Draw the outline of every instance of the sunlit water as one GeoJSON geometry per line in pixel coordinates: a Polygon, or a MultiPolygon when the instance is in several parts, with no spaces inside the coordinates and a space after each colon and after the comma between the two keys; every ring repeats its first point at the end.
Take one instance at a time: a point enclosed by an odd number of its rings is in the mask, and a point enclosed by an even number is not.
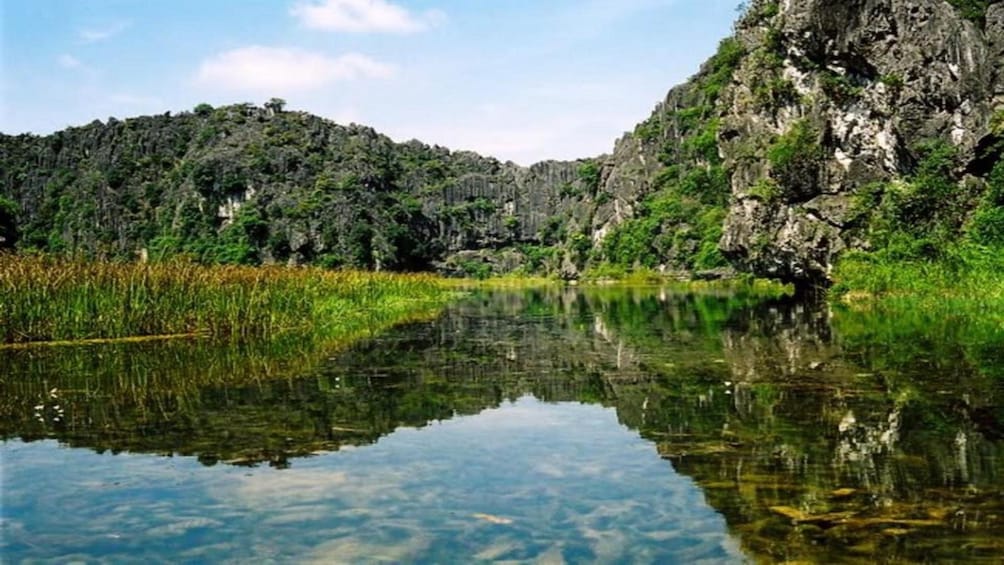
{"type": "Polygon", "coordinates": [[[762,304],[732,296],[678,296],[659,290],[533,291],[474,295],[429,323],[411,325],[340,352],[310,338],[237,346],[185,342],[0,352],[0,487],[0,555],[4,562],[411,562],[672,563],[807,560],[820,562],[906,560],[998,562],[1004,555],[1004,358],[999,332],[961,319],[936,322],[839,311],[797,300],[762,304]]]}

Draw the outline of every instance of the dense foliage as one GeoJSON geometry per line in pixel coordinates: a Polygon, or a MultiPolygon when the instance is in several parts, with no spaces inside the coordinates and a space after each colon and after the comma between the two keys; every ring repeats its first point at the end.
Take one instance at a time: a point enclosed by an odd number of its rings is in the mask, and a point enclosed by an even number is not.
{"type": "Polygon", "coordinates": [[[870,185],[861,192],[855,205],[859,211],[862,235],[870,241],[871,251],[848,253],[840,262],[834,276],[838,292],[865,291],[898,299],[907,294],[935,309],[964,307],[999,311],[1004,310],[1004,195],[1004,159],[999,159],[986,179],[961,182],[956,178],[957,159],[954,147],[938,142],[923,144],[917,151],[921,158],[912,175],[902,180],[870,185]]]}
{"type": "Polygon", "coordinates": [[[964,17],[981,24],[985,23],[986,13],[990,5],[1001,2],[998,0],[948,0],[946,1],[960,11],[964,17]]]}

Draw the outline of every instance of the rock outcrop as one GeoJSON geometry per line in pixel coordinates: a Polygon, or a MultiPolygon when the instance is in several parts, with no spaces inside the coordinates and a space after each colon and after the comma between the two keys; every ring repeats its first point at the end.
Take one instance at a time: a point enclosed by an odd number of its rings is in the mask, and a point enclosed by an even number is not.
{"type": "Polygon", "coordinates": [[[1002,103],[1001,76],[1004,69],[1001,47],[1004,4],[990,5],[984,29],[943,0],[856,0],[852,1],[788,0],[778,3],[760,2],[738,28],[737,35],[749,54],[735,74],[735,82],[727,94],[721,148],[731,172],[733,197],[721,242],[722,249],[739,268],[759,274],[799,281],[826,281],[836,258],[847,249],[869,249],[868,236],[855,229],[862,213],[854,201],[870,184],[897,180],[913,173],[925,143],[946,142],[957,150],[959,179],[968,173],[979,176],[989,172],[986,161],[1000,158],[981,151],[991,145],[991,118],[1002,103]],[[786,138],[799,144],[792,161],[778,163],[778,143],[786,138]],[[799,127],[804,136],[790,136],[799,127]],[[765,181],[777,184],[764,191],[765,181]]]}

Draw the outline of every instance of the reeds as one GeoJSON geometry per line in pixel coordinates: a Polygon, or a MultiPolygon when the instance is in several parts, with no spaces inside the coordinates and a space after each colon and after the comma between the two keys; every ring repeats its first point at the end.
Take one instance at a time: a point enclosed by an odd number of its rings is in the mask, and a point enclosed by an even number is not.
{"type": "Polygon", "coordinates": [[[903,301],[953,309],[961,305],[977,310],[1004,312],[1004,250],[970,245],[960,245],[947,250],[939,260],[899,260],[879,254],[852,253],[843,258],[834,274],[836,298],[852,298],[864,295],[886,302],[903,301]]]}
{"type": "Polygon", "coordinates": [[[187,334],[198,334],[235,339],[268,337],[287,331],[306,331],[331,335],[371,330],[444,300],[447,295],[438,279],[431,275],[398,274],[277,267],[202,266],[184,262],[146,264],[89,262],[40,256],[0,255],[0,341],[6,343],[187,334]]]}

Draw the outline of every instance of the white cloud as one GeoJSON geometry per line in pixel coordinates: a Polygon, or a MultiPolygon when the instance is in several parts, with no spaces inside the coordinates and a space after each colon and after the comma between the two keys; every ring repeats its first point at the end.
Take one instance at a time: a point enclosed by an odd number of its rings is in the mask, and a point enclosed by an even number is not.
{"type": "Polygon", "coordinates": [[[446,16],[440,11],[430,11],[420,14],[413,14],[405,8],[384,0],[320,0],[316,1],[301,2],[293,6],[290,12],[304,27],[328,31],[338,31],[355,33],[376,32],[399,33],[412,33],[426,30],[439,22],[446,16]]]}
{"type": "Polygon", "coordinates": [[[315,90],[335,82],[369,78],[382,79],[393,77],[395,70],[393,66],[356,53],[349,53],[334,57],[297,48],[281,47],[248,46],[221,53],[202,61],[195,78],[196,84],[231,91],[245,91],[278,95],[315,90]]]}
{"type": "Polygon", "coordinates": [[[105,40],[117,35],[127,29],[131,24],[131,22],[125,21],[119,21],[100,28],[90,28],[82,29],[78,31],[79,38],[86,43],[91,43],[105,40]]]}
{"type": "Polygon", "coordinates": [[[59,55],[56,59],[57,64],[63,69],[68,70],[68,75],[86,79],[91,81],[96,80],[99,75],[99,71],[84,62],[75,56],[68,53],[64,53],[59,55]]]}
{"type": "Polygon", "coordinates": [[[62,67],[68,69],[77,69],[83,66],[82,62],[74,56],[67,54],[61,54],[57,59],[58,64],[62,67]]]}

